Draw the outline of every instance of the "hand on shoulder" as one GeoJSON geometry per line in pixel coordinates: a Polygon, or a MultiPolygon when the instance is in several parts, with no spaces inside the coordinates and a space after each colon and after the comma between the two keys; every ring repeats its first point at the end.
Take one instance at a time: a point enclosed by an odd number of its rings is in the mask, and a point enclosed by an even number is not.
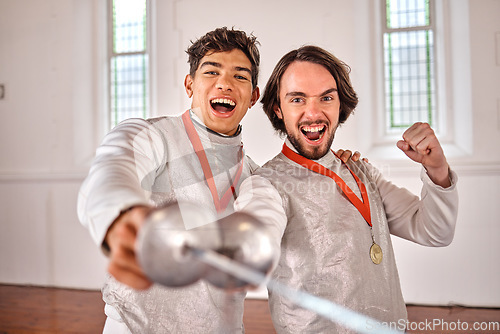
{"type": "MultiPolygon", "coordinates": [[[[338,149],[336,152],[336,155],[345,163],[350,159],[355,162],[359,161],[360,157],[360,152],[356,151],[353,154],[351,150],[338,149]]],[[[368,160],[369,159],[365,158],[360,159],[363,161],[368,162],[368,160]]]]}

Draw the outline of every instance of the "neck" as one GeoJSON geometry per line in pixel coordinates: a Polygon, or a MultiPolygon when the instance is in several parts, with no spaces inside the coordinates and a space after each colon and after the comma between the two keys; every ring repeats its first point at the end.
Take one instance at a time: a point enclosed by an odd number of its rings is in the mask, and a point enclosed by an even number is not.
{"type": "Polygon", "coordinates": [[[196,114],[191,108],[190,110],[190,114],[192,119],[196,125],[201,126],[211,133],[223,137],[225,137],[229,138],[238,136],[241,132],[241,125],[238,125],[238,127],[235,133],[231,135],[228,135],[220,133],[208,127],[196,114]]]}

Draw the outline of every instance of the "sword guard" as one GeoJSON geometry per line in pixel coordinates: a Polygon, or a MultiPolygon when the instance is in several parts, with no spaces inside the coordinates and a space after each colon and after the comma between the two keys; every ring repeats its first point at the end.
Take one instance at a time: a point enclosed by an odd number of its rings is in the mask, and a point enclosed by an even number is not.
{"type": "MultiPolygon", "coordinates": [[[[236,212],[218,221],[218,225],[221,236],[221,246],[214,251],[225,256],[231,260],[259,273],[265,275],[271,270],[279,252],[273,245],[271,238],[266,226],[256,218],[249,214],[241,212],[236,212]]],[[[225,289],[236,289],[254,286],[246,281],[211,266],[205,277],[206,280],[217,287],[225,289]]]]}
{"type": "Polygon", "coordinates": [[[208,270],[208,265],[198,260],[192,253],[189,248],[194,247],[205,249],[216,249],[221,243],[220,234],[215,225],[209,224],[204,225],[210,216],[209,212],[191,203],[182,203],[182,211],[177,202],[152,211],[147,217],[145,223],[139,231],[136,244],[136,252],[139,263],[148,278],[154,282],[171,287],[180,287],[192,284],[205,276],[208,270]],[[192,229],[186,229],[185,221],[191,226],[200,226],[192,229]]]}
{"type": "Polygon", "coordinates": [[[274,246],[266,226],[252,215],[241,212],[236,212],[212,223],[206,223],[212,217],[210,212],[196,205],[189,203],[174,203],[152,211],[146,218],[145,224],[139,231],[136,244],[136,252],[139,263],[147,277],[152,281],[170,287],[180,287],[192,284],[203,278],[216,287],[229,290],[254,287],[256,286],[243,279],[202,261],[192,250],[215,252],[224,256],[229,260],[263,275],[269,273],[277,259],[280,247],[274,246]],[[185,226],[199,226],[188,230],[185,226]]]}

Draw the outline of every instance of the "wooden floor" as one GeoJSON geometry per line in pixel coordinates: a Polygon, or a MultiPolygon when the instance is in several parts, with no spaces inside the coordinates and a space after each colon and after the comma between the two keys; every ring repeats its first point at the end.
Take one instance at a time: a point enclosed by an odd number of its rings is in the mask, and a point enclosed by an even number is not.
{"type": "MultiPolygon", "coordinates": [[[[47,333],[101,333],[105,319],[103,311],[104,304],[99,291],[90,291],[5,285],[0,285],[0,334],[47,333]]],[[[432,333],[468,333],[487,334],[500,333],[500,309],[453,307],[429,307],[408,305],[409,325],[415,328],[408,332],[421,334],[432,333]],[[473,330],[473,326],[479,326],[477,330],[473,330]]],[[[260,334],[275,333],[272,326],[266,300],[246,300],[244,319],[246,334],[260,334]]]]}

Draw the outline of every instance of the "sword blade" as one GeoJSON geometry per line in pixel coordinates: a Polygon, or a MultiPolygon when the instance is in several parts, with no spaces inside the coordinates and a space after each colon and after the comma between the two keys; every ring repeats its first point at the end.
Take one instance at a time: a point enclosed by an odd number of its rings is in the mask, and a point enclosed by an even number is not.
{"type": "Polygon", "coordinates": [[[400,334],[405,331],[398,331],[383,324],[379,321],[351,310],[328,300],[315,296],[303,291],[293,289],[275,280],[270,279],[260,272],[234,261],[227,257],[213,251],[194,248],[190,248],[193,254],[201,261],[235,277],[256,286],[259,286],[267,281],[267,288],[275,293],[280,295],[290,300],[301,307],[312,311],[329,320],[340,324],[359,333],[368,334],[400,334]]]}

